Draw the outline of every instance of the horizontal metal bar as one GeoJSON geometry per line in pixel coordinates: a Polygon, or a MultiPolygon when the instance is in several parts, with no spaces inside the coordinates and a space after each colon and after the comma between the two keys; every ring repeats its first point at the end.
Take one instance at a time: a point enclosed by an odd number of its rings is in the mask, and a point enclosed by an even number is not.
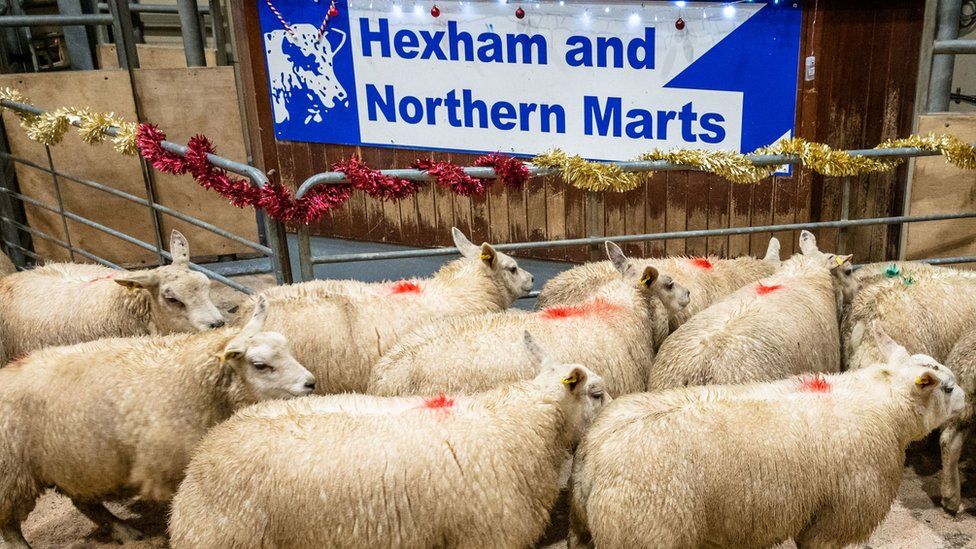
{"type": "Polygon", "coordinates": [[[969,263],[976,262],[976,256],[957,256],[953,257],[937,258],[932,258],[916,260],[911,260],[934,265],[969,263]]]}
{"type": "MultiPolygon", "coordinates": [[[[25,202],[61,215],[69,219],[93,228],[136,246],[155,253],[159,252],[156,247],[126,234],[71,212],[59,212],[57,208],[12,190],[0,187],[0,191],[15,197],[25,202]]],[[[209,277],[237,290],[250,295],[254,293],[252,289],[234,281],[198,264],[190,262],[188,268],[202,273],[209,277]]],[[[172,254],[162,249],[161,254],[167,259],[172,260],[172,254]]]]}
{"type": "Polygon", "coordinates": [[[22,164],[107,193],[118,197],[159,211],[228,239],[249,247],[259,252],[269,256],[273,254],[271,248],[248,240],[204,221],[159,204],[102,184],[95,181],[76,177],[35,163],[24,158],[0,151],[0,157],[22,164]]]}
{"type": "Polygon", "coordinates": [[[44,232],[22,224],[16,221],[0,215],[0,220],[8,223],[17,228],[49,241],[63,248],[67,249],[101,264],[107,267],[119,270],[126,270],[116,264],[80,248],[75,247],[68,243],[44,232]]]}
{"type": "Polygon", "coordinates": [[[935,40],[933,47],[933,54],[976,54],[976,40],[958,39],[950,40],[935,40]]]}
{"type": "MultiPolygon", "coordinates": [[[[129,3],[129,10],[134,13],[174,14],[178,14],[178,10],[176,5],[157,4],[151,4],[129,3]]],[[[110,6],[106,3],[100,2],[97,7],[101,11],[108,11],[110,6]]],[[[210,14],[209,6],[199,6],[198,11],[203,14],[210,14]]]]}
{"type": "MultiPolygon", "coordinates": [[[[697,167],[663,161],[626,161],[607,163],[619,167],[622,171],[632,173],[666,171],[701,171],[697,167]]],[[[940,155],[938,151],[926,149],[904,147],[903,148],[847,150],[850,155],[871,158],[901,158],[940,155]]],[[[324,172],[310,176],[304,181],[296,193],[296,199],[302,197],[313,188],[325,184],[341,184],[350,182],[343,172],[324,172]]],[[[801,164],[802,160],[798,155],[745,155],[746,159],[756,166],[778,166],[788,164],[801,164]]],[[[427,172],[413,169],[380,170],[385,176],[417,181],[435,181],[434,177],[430,176],[427,172]]],[[[464,173],[474,178],[489,179],[496,177],[495,169],[486,167],[464,167],[464,173]]],[[[557,175],[559,170],[553,168],[545,168],[526,164],[530,174],[534,176],[557,175]]]]}
{"type": "MultiPolygon", "coordinates": [[[[618,236],[596,237],[502,244],[494,245],[497,250],[510,251],[595,245],[609,240],[617,243],[630,242],[638,242],[671,239],[734,235],[822,228],[836,228],[858,226],[934,221],[976,217],[976,212],[951,214],[936,214],[921,216],[900,216],[788,224],[670,232],[618,236]]],[[[459,254],[455,247],[442,247],[438,248],[352,254],[339,254],[328,256],[312,256],[312,264],[324,264],[360,261],[371,261],[406,258],[446,256],[459,254]]]]}
{"type": "Polygon", "coordinates": [[[18,244],[9,241],[5,239],[1,241],[10,248],[16,249],[38,261],[43,262],[43,258],[34,252],[31,251],[18,244]]]}
{"type": "MultiPolygon", "coordinates": [[[[248,178],[252,184],[261,187],[267,185],[269,181],[267,175],[260,170],[250,165],[237,162],[212,154],[207,154],[208,161],[215,166],[225,170],[248,178]]],[[[44,114],[44,110],[34,106],[19,102],[3,99],[0,102],[5,107],[22,112],[38,115],[44,114]]],[[[188,150],[186,146],[163,140],[160,147],[169,152],[185,157],[188,150]]],[[[106,134],[113,137],[118,136],[118,127],[112,126],[105,130],[106,134]]],[[[75,126],[81,126],[76,119],[70,123],[75,126]]]]}
{"type": "Polygon", "coordinates": [[[107,25],[111,25],[113,21],[112,16],[108,14],[83,14],[81,15],[16,15],[0,16],[0,27],[50,26],[62,26],[83,25],[88,26],[107,25]]]}

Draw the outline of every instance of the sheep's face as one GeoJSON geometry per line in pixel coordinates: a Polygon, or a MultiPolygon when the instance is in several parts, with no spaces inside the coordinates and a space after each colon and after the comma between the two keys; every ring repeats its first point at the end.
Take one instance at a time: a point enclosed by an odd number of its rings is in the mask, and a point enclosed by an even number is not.
{"type": "Polygon", "coordinates": [[[948,417],[962,410],[965,404],[965,395],[961,387],[957,386],[955,377],[951,370],[928,355],[920,354],[911,354],[902,346],[891,340],[878,324],[874,323],[871,328],[874,332],[876,342],[885,362],[883,365],[877,365],[878,375],[882,380],[890,384],[893,391],[904,393],[906,389],[912,404],[919,412],[921,422],[919,431],[913,434],[913,439],[921,438],[943,423],[948,417]]]}
{"type": "Polygon", "coordinates": [[[666,308],[670,316],[673,316],[687,306],[690,302],[690,291],[686,288],[675,281],[670,275],[663,273],[659,273],[658,277],[651,286],[651,290],[654,296],[660,300],[666,308]]]}
{"type": "Polygon", "coordinates": [[[577,444],[606,404],[613,400],[607,392],[605,384],[602,378],[581,364],[550,364],[538,375],[537,380],[548,385],[560,387],[563,410],[567,417],[566,433],[572,446],[577,444]]]}
{"type": "Polygon", "coordinates": [[[533,288],[534,278],[531,274],[519,267],[515,259],[494,249],[490,244],[484,243],[479,247],[473,244],[458,229],[453,228],[452,233],[456,247],[463,256],[470,259],[476,259],[482,263],[506,294],[510,304],[519,298],[528,294],[533,288]]]}
{"type": "Polygon", "coordinates": [[[170,247],[173,264],[149,270],[132,272],[114,279],[118,284],[137,290],[150,292],[154,323],[161,333],[166,333],[203,331],[225,325],[223,317],[210,298],[210,283],[205,275],[189,270],[189,257],[188,244],[184,236],[174,229],[171,239],[170,247]]]}
{"type": "Polygon", "coordinates": [[[605,246],[607,255],[613,266],[623,277],[625,281],[636,281],[640,280],[665,307],[671,318],[690,303],[690,291],[678,283],[668,274],[658,272],[656,268],[641,261],[627,258],[621,248],[611,241],[606,241],[605,246]],[[652,269],[654,275],[649,278],[647,269],[652,269]]]}
{"type": "Polygon", "coordinates": [[[286,399],[310,394],[315,389],[315,377],[294,358],[290,352],[285,337],[276,332],[260,332],[234,339],[225,351],[225,361],[229,362],[249,389],[254,399],[258,401],[270,399],[286,399]]]}
{"type": "Polygon", "coordinates": [[[859,289],[860,284],[855,276],[852,261],[852,255],[839,255],[828,253],[824,254],[826,263],[830,271],[834,287],[842,298],[843,305],[847,305],[853,302],[854,297],[859,289]]]}

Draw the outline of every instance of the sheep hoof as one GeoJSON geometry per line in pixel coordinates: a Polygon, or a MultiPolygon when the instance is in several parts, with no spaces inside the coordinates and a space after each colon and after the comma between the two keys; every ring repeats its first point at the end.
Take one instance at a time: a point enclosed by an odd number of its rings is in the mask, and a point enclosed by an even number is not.
{"type": "Polygon", "coordinates": [[[122,544],[138,541],[145,539],[146,537],[142,532],[130,526],[123,523],[115,523],[111,525],[111,539],[117,543],[122,544]]]}
{"type": "Polygon", "coordinates": [[[950,498],[944,497],[941,500],[941,504],[944,510],[951,515],[957,515],[961,510],[961,504],[959,498],[953,497],[950,498]]]}

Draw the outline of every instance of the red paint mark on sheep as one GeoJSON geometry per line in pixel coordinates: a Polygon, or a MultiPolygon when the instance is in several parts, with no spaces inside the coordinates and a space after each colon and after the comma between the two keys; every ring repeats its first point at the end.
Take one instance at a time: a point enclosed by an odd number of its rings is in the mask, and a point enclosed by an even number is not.
{"type": "Polygon", "coordinates": [[[709,270],[713,268],[713,264],[709,259],[702,257],[695,257],[690,259],[691,264],[702,269],[709,270]]]}
{"type": "Polygon", "coordinates": [[[830,383],[821,374],[816,374],[814,375],[801,378],[800,390],[805,392],[820,393],[829,393],[831,389],[830,383]]]}
{"type": "Polygon", "coordinates": [[[422,290],[420,286],[416,282],[408,281],[399,281],[391,285],[391,295],[414,294],[420,294],[422,290]]]}
{"type": "Polygon", "coordinates": [[[759,282],[756,287],[756,294],[762,296],[774,292],[783,288],[784,286],[778,284],[774,285],[765,285],[759,282]]]}
{"type": "Polygon", "coordinates": [[[442,393],[436,397],[430,398],[424,400],[424,407],[433,410],[441,410],[446,411],[454,406],[454,400],[449,398],[444,394],[442,393]]]}
{"type": "Polygon", "coordinates": [[[98,282],[114,279],[119,273],[110,273],[110,274],[95,278],[88,281],[83,284],[83,287],[88,287],[98,282]]]}
{"type": "Polygon", "coordinates": [[[555,306],[546,308],[541,311],[541,317],[546,320],[553,320],[594,316],[599,317],[605,317],[610,314],[622,309],[621,306],[611,303],[604,299],[597,299],[592,302],[584,304],[578,305],[555,306]]]}

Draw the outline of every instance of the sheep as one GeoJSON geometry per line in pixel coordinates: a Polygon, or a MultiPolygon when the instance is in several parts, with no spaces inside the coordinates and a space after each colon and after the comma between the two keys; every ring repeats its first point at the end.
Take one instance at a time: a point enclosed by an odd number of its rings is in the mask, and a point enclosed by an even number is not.
{"type": "Polygon", "coordinates": [[[0,533],[12,549],[29,547],[19,528],[45,487],[53,486],[71,498],[83,515],[110,531],[118,542],[136,539],[142,535],[106,510],[100,501],[136,494],[145,500],[168,501],[176,490],[195,446],[212,426],[230,417],[236,409],[261,400],[308,395],[315,379],[291,356],[283,335],[262,331],[267,309],[262,300],[244,328],[225,328],[202,333],[108,339],[40,350],[0,371],[0,499],[0,533]]]}
{"type": "Polygon", "coordinates": [[[941,487],[941,504],[946,511],[955,514],[960,511],[961,495],[960,491],[959,460],[963,448],[976,425],[976,330],[970,329],[956,342],[946,360],[946,366],[950,368],[956,376],[959,384],[965,394],[965,406],[959,411],[951,415],[944,425],[940,437],[940,444],[942,464],[941,487]]]}
{"type": "Polygon", "coordinates": [[[879,359],[879,352],[872,337],[871,327],[874,323],[912,352],[926,354],[940,361],[946,361],[952,348],[961,337],[976,326],[976,317],[971,313],[976,307],[976,274],[967,271],[917,264],[889,264],[883,279],[877,280],[859,290],[844,317],[842,326],[844,361],[848,368],[855,369],[879,359]]]}
{"type": "MultiPolygon", "coordinates": [[[[761,260],[750,257],[743,257],[732,259],[672,257],[657,259],[629,259],[638,272],[645,266],[653,266],[661,273],[667,273],[679,284],[690,291],[690,303],[680,307],[670,307],[670,330],[675,330],[700,311],[741,287],[773,274],[780,265],[779,255],[780,243],[776,238],[771,238],[765,257],[761,260]]],[[[559,274],[545,284],[538,299],[538,307],[542,308],[555,304],[571,303],[587,295],[592,288],[598,287],[614,276],[615,272],[611,260],[581,265],[559,274]]],[[[607,251],[617,257],[623,257],[623,253],[617,245],[607,251]]]]}
{"type": "Polygon", "coordinates": [[[565,458],[609,397],[599,376],[580,364],[562,364],[545,355],[526,332],[525,344],[539,371],[534,379],[516,382],[476,396],[383,398],[357,395],[313,397],[287,403],[267,403],[244,410],[209,434],[187,468],[187,475],[173,502],[170,524],[171,546],[175,549],[206,547],[530,547],[542,534],[559,491],[558,474],[565,458]]]}
{"type": "Polygon", "coordinates": [[[272,288],[260,294],[276,304],[269,314],[268,328],[288,334],[291,348],[297,359],[314,373],[318,380],[316,393],[366,392],[372,366],[399,338],[414,329],[422,320],[501,311],[532,289],[532,275],[518,267],[514,259],[497,251],[489,244],[474,246],[456,229],[455,240],[463,257],[444,266],[431,278],[365,286],[357,291],[337,293],[326,287],[311,286],[272,288]]]}
{"type": "Polygon", "coordinates": [[[17,272],[17,268],[11,260],[8,255],[0,251],[0,277],[6,276],[17,272]]]}
{"type": "Polygon", "coordinates": [[[661,393],[634,394],[614,400],[596,420],[576,452],[571,481],[570,547],[771,547],[792,537],[799,549],[845,546],[866,540],[888,511],[900,485],[907,444],[924,436],[962,406],[962,395],[951,372],[928,356],[911,356],[897,344],[885,362],[859,371],[829,375],[806,375],[764,384],[681,388],[661,393]]]}
{"type": "Polygon", "coordinates": [[[189,270],[189,246],[184,236],[174,229],[171,238],[170,246],[173,264],[142,271],[125,272],[87,264],[52,264],[0,278],[0,358],[0,364],[44,347],[79,343],[103,338],[199,331],[224,326],[223,316],[210,299],[209,280],[202,274],[189,270]]]}
{"type": "Polygon", "coordinates": [[[619,275],[592,294],[591,299],[575,305],[557,306],[526,314],[488,314],[427,323],[405,337],[374,365],[367,393],[380,396],[435,395],[441,392],[469,394],[490,389],[500,384],[531,377],[534,371],[532,357],[520,346],[518,334],[529,329],[560,361],[584,363],[604,379],[611,394],[616,395],[646,390],[648,368],[654,360],[652,341],[655,310],[649,303],[656,301],[650,288],[658,275],[653,267],[646,267],[640,281],[619,275]]]}
{"type": "Polygon", "coordinates": [[[840,366],[839,315],[842,307],[845,284],[854,278],[850,269],[851,256],[837,256],[820,252],[813,234],[804,230],[800,237],[801,253],[786,261],[777,273],[739,290],[701,312],[670,335],[661,347],[652,368],[649,389],[657,390],[690,385],[725,384],[773,380],[808,371],[836,372],[840,366]]]}

